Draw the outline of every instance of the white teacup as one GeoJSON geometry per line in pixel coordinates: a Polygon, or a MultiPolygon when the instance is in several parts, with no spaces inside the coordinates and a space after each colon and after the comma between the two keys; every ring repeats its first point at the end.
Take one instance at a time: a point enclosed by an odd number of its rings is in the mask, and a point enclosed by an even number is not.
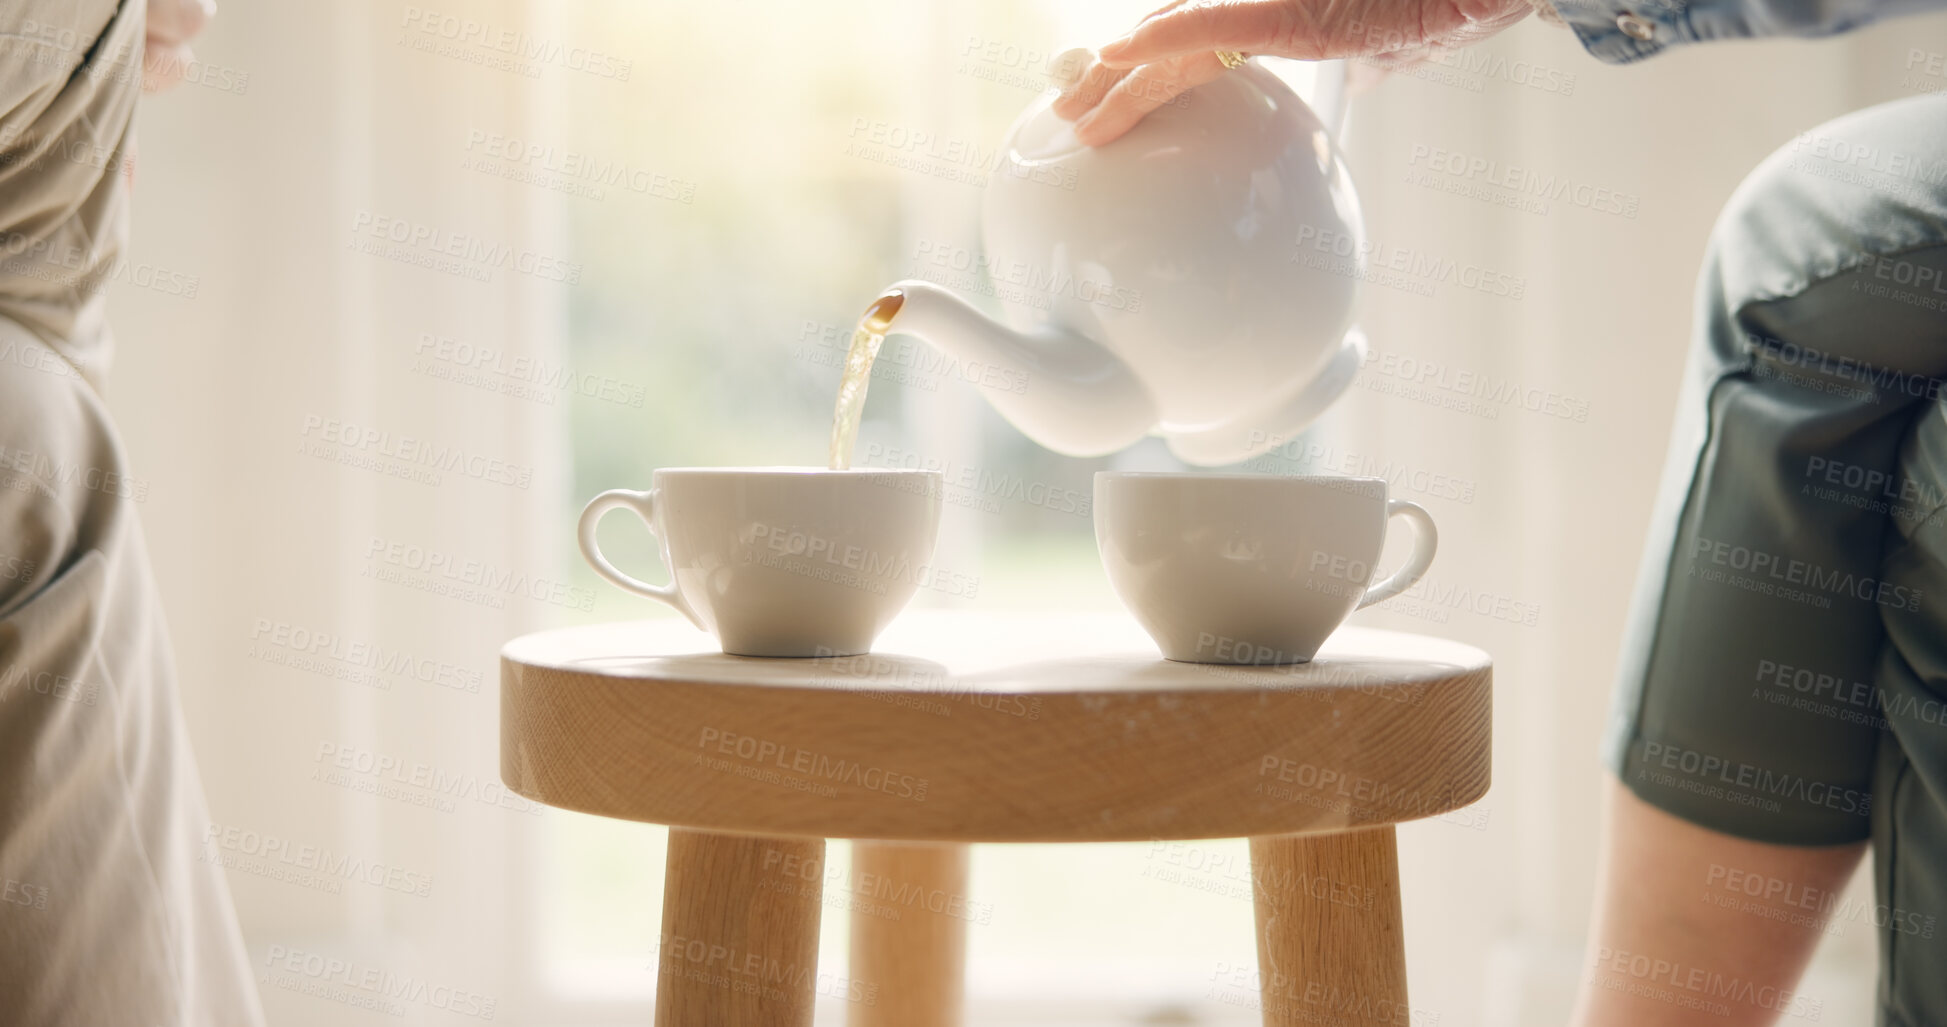
{"type": "Polygon", "coordinates": [[[1094,484],[1095,529],[1101,556],[1115,591],[1169,659],[1193,663],[1282,664],[1307,662],[1352,611],[1397,595],[1417,582],[1433,560],[1438,535],[1428,512],[1412,502],[1388,499],[1386,481],[1376,478],[1123,472],[1098,472],[1094,484]],[[1390,517],[1403,516],[1415,527],[1415,547],[1404,567],[1370,588],[1390,517]]]}
{"type": "Polygon", "coordinates": [[[943,487],[940,472],[902,469],[726,468],[667,468],[654,471],[650,491],[613,490],[596,496],[581,513],[578,535],[581,551],[596,571],[622,589],[670,604],[699,628],[716,634],[725,653],[769,657],[844,656],[868,652],[874,639],[909,602],[927,572],[938,533],[943,487]],[[603,514],[618,507],[635,511],[656,535],[672,584],[661,586],[645,583],[616,569],[597,547],[596,527],[603,514]]]}

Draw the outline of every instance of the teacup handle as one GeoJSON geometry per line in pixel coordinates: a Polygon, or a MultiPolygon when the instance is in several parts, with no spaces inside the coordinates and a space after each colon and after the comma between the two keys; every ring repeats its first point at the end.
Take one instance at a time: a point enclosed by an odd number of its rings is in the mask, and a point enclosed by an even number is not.
{"type": "Polygon", "coordinates": [[[1393,597],[1412,587],[1425,573],[1433,560],[1437,543],[1437,530],[1429,513],[1422,507],[1410,501],[1393,499],[1387,501],[1386,510],[1388,521],[1397,516],[1404,516],[1414,528],[1414,548],[1405,565],[1384,580],[1369,587],[1356,608],[1362,608],[1393,597]]]}
{"type": "Polygon", "coordinates": [[[674,585],[657,586],[639,580],[617,569],[600,550],[596,538],[596,531],[601,518],[612,509],[623,508],[633,511],[654,534],[656,530],[654,515],[656,491],[638,491],[618,489],[602,493],[592,499],[580,516],[578,527],[578,541],[581,552],[597,573],[625,591],[661,601],[673,607],[700,629],[704,627],[696,614],[674,585]]]}

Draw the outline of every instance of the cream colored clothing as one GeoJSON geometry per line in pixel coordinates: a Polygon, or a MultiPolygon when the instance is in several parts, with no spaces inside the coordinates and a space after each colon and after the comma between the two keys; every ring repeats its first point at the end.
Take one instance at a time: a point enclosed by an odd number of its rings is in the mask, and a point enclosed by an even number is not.
{"type": "Polygon", "coordinates": [[[142,2],[0,0],[0,1027],[261,1025],[262,1015],[221,870],[202,858],[207,815],[177,699],[171,653],[136,516],[149,484],[130,470],[99,393],[112,349],[104,318],[104,287],[120,271],[129,190],[124,170],[140,84],[145,11],[142,2]]]}

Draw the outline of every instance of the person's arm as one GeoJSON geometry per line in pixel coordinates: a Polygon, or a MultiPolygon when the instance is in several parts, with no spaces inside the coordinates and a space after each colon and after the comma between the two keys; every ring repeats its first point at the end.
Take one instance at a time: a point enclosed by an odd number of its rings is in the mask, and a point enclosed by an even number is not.
{"type": "Polygon", "coordinates": [[[1554,7],[1591,55],[1610,63],[1627,63],[1649,57],[1671,46],[1698,42],[1778,36],[1819,37],[1850,31],[1880,20],[1940,9],[1942,0],[1552,0],[1554,7]]]}
{"type": "Polygon", "coordinates": [[[1675,45],[1712,40],[1772,36],[1823,36],[1854,29],[1878,20],[1947,7],[1947,0],[1531,0],[1478,0],[1176,0],[1145,18],[1127,35],[1107,45],[1055,106],[1056,113],[1075,122],[1075,134],[1083,143],[1097,147],[1120,137],[1150,112],[1186,90],[1216,78],[1226,70],[1216,51],[1312,60],[1354,58],[1383,65],[1415,62],[1441,50],[1470,46],[1514,24],[1536,9],[1549,21],[1567,24],[1590,54],[1610,64],[1637,61],[1675,45]]]}
{"type": "Polygon", "coordinates": [[[1597,899],[1572,1027],[1760,1027],[1792,1014],[1815,1021],[1824,1004],[1821,997],[1796,993],[1796,985],[1822,934],[1819,906],[1845,886],[1866,848],[1866,842],[1817,847],[1766,844],[1716,832],[1669,814],[1643,801],[1612,777],[1606,783],[1603,853],[1598,869],[1597,899]]]}
{"type": "Polygon", "coordinates": [[[214,0],[147,0],[144,63],[144,90],[152,93],[166,89],[180,82],[195,59],[189,43],[203,28],[216,9],[214,0]]]}
{"type": "Polygon", "coordinates": [[[1101,48],[1097,60],[1072,81],[1053,110],[1074,122],[1078,140],[1096,147],[1121,136],[1148,114],[1185,90],[1215,79],[1227,70],[1216,54],[1219,50],[1311,60],[1357,57],[1383,64],[1411,63],[1439,49],[1466,46],[1499,32],[1532,12],[1530,0],[1177,0],[1149,15],[1127,35],[1101,48]]]}

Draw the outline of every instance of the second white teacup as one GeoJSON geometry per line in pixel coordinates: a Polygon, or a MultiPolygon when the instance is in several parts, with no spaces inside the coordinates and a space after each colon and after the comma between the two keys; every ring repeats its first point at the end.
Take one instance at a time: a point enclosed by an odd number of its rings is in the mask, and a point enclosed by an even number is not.
{"type": "Polygon", "coordinates": [[[622,589],[669,604],[700,628],[716,634],[726,654],[771,657],[845,656],[866,653],[881,630],[907,605],[928,573],[941,513],[943,482],[940,472],[902,469],[728,468],[667,468],[654,471],[649,491],[613,490],[594,497],[581,514],[578,534],[581,551],[596,571],[622,589]],[[670,585],[652,585],[618,570],[599,549],[595,534],[601,516],[614,508],[630,509],[652,528],[672,580],[670,585]]]}
{"type": "Polygon", "coordinates": [[[1389,499],[1384,479],[1188,473],[1098,472],[1094,485],[1094,515],[1098,546],[1112,587],[1170,660],[1198,663],[1285,664],[1306,662],[1354,610],[1397,595],[1417,582],[1433,560],[1438,535],[1429,513],[1414,502],[1389,499]],[[1391,516],[1405,517],[1415,532],[1414,550],[1402,568],[1370,588],[1391,516]]]}

